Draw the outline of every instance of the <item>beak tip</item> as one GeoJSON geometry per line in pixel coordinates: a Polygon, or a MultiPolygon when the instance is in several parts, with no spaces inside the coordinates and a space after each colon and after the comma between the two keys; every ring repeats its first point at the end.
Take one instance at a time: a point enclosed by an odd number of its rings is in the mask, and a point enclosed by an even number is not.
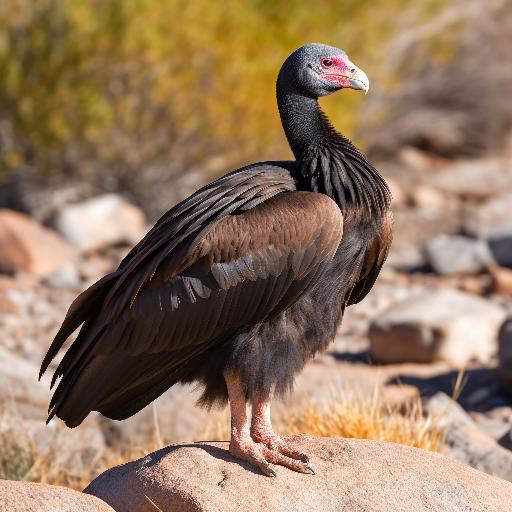
{"type": "Polygon", "coordinates": [[[354,67],[353,73],[350,79],[351,86],[357,90],[363,90],[366,96],[369,91],[369,81],[368,77],[365,72],[355,66],[354,67]]]}
{"type": "Polygon", "coordinates": [[[358,78],[356,79],[351,79],[349,80],[351,87],[352,88],[356,90],[360,90],[364,91],[365,95],[368,93],[369,89],[369,84],[368,80],[362,80],[358,78]]]}

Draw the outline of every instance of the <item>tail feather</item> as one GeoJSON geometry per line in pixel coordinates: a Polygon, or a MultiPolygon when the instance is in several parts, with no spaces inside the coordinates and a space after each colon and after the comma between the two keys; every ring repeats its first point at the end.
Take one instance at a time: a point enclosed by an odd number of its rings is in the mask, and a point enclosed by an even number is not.
{"type": "Polygon", "coordinates": [[[94,318],[99,311],[107,294],[119,275],[119,272],[114,272],[105,276],[90,287],[77,297],[71,305],[62,324],[42,362],[39,374],[40,379],[69,336],[84,322],[90,318],[94,318]]]}
{"type": "Polygon", "coordinates": [[[198,346],[181,351],[141,354],[134,356],[126,353],[108,354],[87,354],[82,356],[76,367],[71,371],[66,371],[52,398],[49,420],[56,415],[64,421],[68,427],[78,426],[90,412],[95,410],[112,419],[119,420],[126,419],[141,410],[177,382],[181,380],[190,378],[202,363],[208,352],[198,346]]]}
{"type": "Polygon", "coordinates": [[[126,355],[116,355],[115,359],[105,355],[92,355],[76,373],[67,373],[56,389],[50,411],[48,421],[56,415],[70,427],[78,426],[90,412],[95,410],[112,419],[125,419],[139,411],[176,382],[176,376],[172,370],[172,353],[167,356],[168,361],[163,361],[161,353],[135,357],[126,355]]]}

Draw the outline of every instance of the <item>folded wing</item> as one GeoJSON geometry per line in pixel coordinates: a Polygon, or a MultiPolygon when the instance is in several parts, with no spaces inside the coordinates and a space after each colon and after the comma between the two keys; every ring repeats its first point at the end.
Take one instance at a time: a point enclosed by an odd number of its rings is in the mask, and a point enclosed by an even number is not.
{"type": "Polygon", "coordinates": [[[342,237],[342,215],[336,204],[325,195],[295,191],[288,173],[282,169],[265,167],[225,176],[220,186],[209,186],[168,212],[122,262],[119,269],[83,293],[73,304],[43,363],[43,372],[70,333],[83,323],[80,333],[60,363],[53,380],[62,376],[50,405],[50,419],[55,413],[71,426],[79,424],[91,410],[98,410],[110,417],[121,419],[134,414],[176,382],[187,377],[207,351],[243,327],[261,322],[289,307],[310,287],[335,254],[342,237]]]}

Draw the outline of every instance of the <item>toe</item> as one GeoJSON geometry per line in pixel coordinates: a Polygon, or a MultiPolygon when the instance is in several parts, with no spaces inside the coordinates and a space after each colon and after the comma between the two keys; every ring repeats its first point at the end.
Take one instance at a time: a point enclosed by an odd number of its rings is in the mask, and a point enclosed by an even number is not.
{"type": "Polygon", "coordinates": [[[290,458],[299,460],[304,463],[309,463],[310,459],[308,455],[284,443],[280,443],[276,448],[280,453],[290,458]]]}
{"type": "Polygon", "coordinates": [[[273,464],[283,466],[297,472],[309,474],[314,474],[314,472],[310,466],[306,463],[296,459],[287,456],[283,454],[278,451],[271,450],[265,447],[263,451],[263,455],[267,461],[273,464]]]}
{"type": "Polygon", "coordinates": [[[276,451],[289,458],[298,460],[304,463],[309,463],[310,459],[308,455],[297,448],[297,436],[284,436],[272,433],[272,434],[265,436],[253,436],[253,440],[264,445],[271,450],[276,451]]]}
{"type": "Polygon", "coordinates": [[[309,474],[315,474],[314,470],[309,464],[309,458],[306,454],[289,447],[280,440],[277,435],[271,439],[265,440],[268,442],[256,442],[252,439],[244,439],[232,440],[229,450],[230,454],[236,458],[246,461],[256,466],[261,470],[263,474],[269,477],[276,477],[276,473],[271,464],[283,466],[300,473],[309,474]]]}
{"type": "Polygon", "coordinates": [[[229,453],[234,457],[241,460],[244,460],[258,467],[264,475],[272,478],[276,477],[276,473],[272,468],[269,462],[265,457],[263,453],[263,447],[253,442],[246,442],[244,443],[230,443],[229,453]]]}

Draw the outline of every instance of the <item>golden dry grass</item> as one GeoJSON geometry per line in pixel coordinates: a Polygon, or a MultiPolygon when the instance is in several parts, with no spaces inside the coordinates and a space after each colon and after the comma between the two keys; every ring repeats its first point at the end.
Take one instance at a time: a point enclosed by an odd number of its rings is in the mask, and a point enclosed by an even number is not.
{"type": "Polygon", "coordinates": [[[326,437],[332,436],[339,437],[371,439],[398,443],[432,451],[439,451],[444,444],[445,430],[437,426],[436,419],[424,413],[420,398],[401,404],[393,403],[386,401],[377,389],[372,396],[364,395],[351,390],[341,393],[337,399],[333,400],[322,406],[309,405],[299,414],[293,415],[286,425],[282,425],[283,430],[291,434],[305,433],[317,436],[326,437]]]}
{"type": "MultiPolygon", "coordinates": [[[[134,452],[119,453],[110,449],[106,449],[83,465],[83,472],[72,468],[73,464],[64,464],[56,458],[54,452],[41,453],[37,448],[33,439],[25,435],[11,431],[0,435],[0,479],[6,479],[41,482],[82,490],[96,476],[110,467],[121,464],[145,454],[134,452]]],[[[82,459],[86,446],[76,446],[75,451],[68,460],[82,459]]]]}
{"type": "MultiPolygon", "coordinates": [[[[280,415],[273,421],[276,431],[286,434],[298,434],[303,433],[321,437],[340,437],[378,440],[399,443],[431,451],[441,451],[445,437],[445,430],[439,426],[436,419],[425,413],[419,397],[401,402],[393,402],[388,399],[382,389],[376,388],[372,394],[352,389],[343,389],[336,391],[323,405],[307,404],[299,410],[289,415],[280,415]]],[[[229,428],[225,421],[214,418],[199,434],[200,439],[229,439],[229,428]]]]}
{"type": "MultiPolygon", "coordinates": [[[[295,413],[277,418],[275,422],[277,431],[290,434],[305,433],[318,436],[329,436],[373,439],[399,443],[439,452],[443,446],[445,431],[437,426],[436,419],[424,414],[419,399],[397,405],[386,400],[381,390],[377,390],[372,394],[365,394],[350,389],[338,392],[322,406],[310,404],[295,413]]],[[[66,460],[83,460],[81,464],[72,464],[84,470],[74,470],[58,461],[52,451],[42,456],[36,448],[34,439],[20,429],[9,429],[0,434],[0,478],[43,482],[81,490],[97,475],[109,468],[141,457],[162,447],[158,423],[155,419],[154,440],[149,440],[145,450],[127,447],[119,451],[108,447],[91,459],[84,456],[86,446],[73,447],[77,451],[66,460]]],[[[213,414],[210,423],[199,430],[194,437],[198,439],[229,439],[229,426],[225,416],[213,414]]],[[[18,425],[23,421],[18,417],[18,425]]],[[[10,418],[11,424],[16,423],[10,418]]]]}

